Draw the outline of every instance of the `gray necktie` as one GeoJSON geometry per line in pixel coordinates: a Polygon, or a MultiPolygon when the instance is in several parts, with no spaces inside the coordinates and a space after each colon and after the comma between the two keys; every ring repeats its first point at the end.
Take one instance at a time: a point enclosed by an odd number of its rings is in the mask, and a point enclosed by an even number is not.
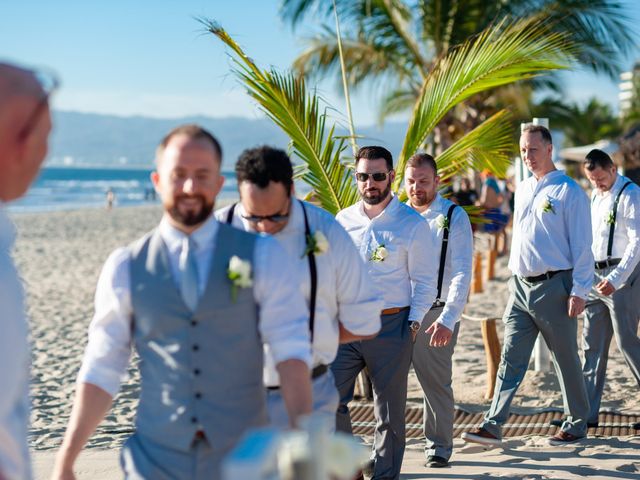
{"type": "Polygon", "coordinates": [[[195,257],[195,244],[190,237],[183,238],[182,249],[179,260],[180,278],[180,292],[185,303],[192,312],[196,310],[199,298],[198,287],[198,278],[197,267],[195,257]]]}

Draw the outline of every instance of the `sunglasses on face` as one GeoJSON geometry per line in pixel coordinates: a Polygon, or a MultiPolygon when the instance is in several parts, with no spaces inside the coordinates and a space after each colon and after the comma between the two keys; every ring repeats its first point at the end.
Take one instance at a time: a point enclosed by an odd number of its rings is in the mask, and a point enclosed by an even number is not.
{"type": "Polygon", "coordinates": [[[25,125],[20,131],[19,138],[22,142],[29,136],[37,124],[43,112],[48,105],[52,94],[59,88],[60,82],[57,76],[53,72],[41,71],[36,71],[33,73],[43,89],[43,95],[25,124],[25,125]]]}
{"type": "Polygon", "coordinates": [[[372,173],[356,172],[355,174],[357,181],[362,182],[366,182],[370,176],[374,181],[379,182],[386,180],[389,172],[378,172],[372,173]]]}
{"type": "Polygon", "coordinates": [[[257,223],[261,222],[268,221],[275,223],[283,222],[288,219],[289,215],[288,213],[286,214],[278,214],[261,216],[259,215],[246,215],[242,214],[241,217],[246,220],[252,223],[257,223]]]}

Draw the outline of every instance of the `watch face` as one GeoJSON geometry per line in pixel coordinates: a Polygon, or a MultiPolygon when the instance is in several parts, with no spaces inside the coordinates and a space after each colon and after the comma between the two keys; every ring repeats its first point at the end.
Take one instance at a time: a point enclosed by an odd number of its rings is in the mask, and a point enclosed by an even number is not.
{"type": "Polygon", "coordinates": [[[412,331],[417,331],[420,327],[420,323],[415,321],[411,323],[410,327],[412,331]]]}

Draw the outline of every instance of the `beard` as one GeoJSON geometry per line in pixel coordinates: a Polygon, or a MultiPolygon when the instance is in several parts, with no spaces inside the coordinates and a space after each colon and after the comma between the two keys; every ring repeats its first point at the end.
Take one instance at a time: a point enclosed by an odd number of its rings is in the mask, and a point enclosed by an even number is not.
{"type": "Polygon", "coordinates": [[[212,213],[214,206],[214,202],[207,203],[207,200],[201,195],[180,195],[182,196],[175,197],[172,205],[168,206],[166,209],[171,218],[179,224],[191,227],[203,223],[212,213]],[[180,211],[179,204],[182,199],[193,199],[195,198],[200,201],[200,208],[196,210],[188,209],[185,211],[180,211]]]}
{"type": "Polygon", "coordinates": [[[422,192],[414,194],[409,196],[412,205],[418,207],[423,207],[432,203],[436,195],[436,191],[432,192],[422,192]]]}
{"type": "Polygon", "coordinates": [[[388,183],[384,190],[381,190],[377,188],[372,188],[366,191],[361,191],[360,195],[364,202],[370,205],[376,205],[380,203],[385,200],[388,196],[390,192],[391,188],[391,180],[389,179],[388,183]]]}

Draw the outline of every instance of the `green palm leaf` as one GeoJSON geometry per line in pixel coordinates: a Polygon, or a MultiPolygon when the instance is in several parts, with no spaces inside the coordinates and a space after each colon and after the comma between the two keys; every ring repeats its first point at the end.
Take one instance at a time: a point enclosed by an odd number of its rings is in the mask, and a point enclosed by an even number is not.
{"type": "Polygon", "coordinates": [[[512,133],[511,114],[506,110],[501,110],[461,138],[439,155],[436,159],[439,174],[443,182],[471,167],[477,170],[488,169],[501,178],[505,175],[514,151],[514,147],[512,133]]]}
{"type": "Polygon", "coordinates": [[[408,129],[398,161],[398,173],[395,183],[396,188],[401,184],[405,164],[408,157],[418,150],[429,134],[448,111],[456,105],[475,94],[520,80],[530,78],[541,73],[556,69],[567,68],[572,58],[572,49],[563,34],[550,32],[546,25],[526,19],[511,23],[505,20],[495,26],[484,31],[475,38],[452,50],[438,60],[423,85],[420,97],[414,108],[408,129]]]}
{"type": "Polygon", "coordinates": [[[342,163],[341,156],[347,145],[344,137],[335,136],[335,125],[328,127],[326,112],[317,96],[306,89],[304,78],[289,74],[282,74],[275,71],[263,71],[252,61],[222,27],[213,21],[201,20],[208,31],[216,36],[233,51],[234,71],[252,98],[256,100],[267,116],[289,136],[291,148],[297,157],[304,161],[306,168],[295,171],[313,190],[312,198],[325,209],[334,214],[357,201],[358,195],[350,169],[342,163]]]}

